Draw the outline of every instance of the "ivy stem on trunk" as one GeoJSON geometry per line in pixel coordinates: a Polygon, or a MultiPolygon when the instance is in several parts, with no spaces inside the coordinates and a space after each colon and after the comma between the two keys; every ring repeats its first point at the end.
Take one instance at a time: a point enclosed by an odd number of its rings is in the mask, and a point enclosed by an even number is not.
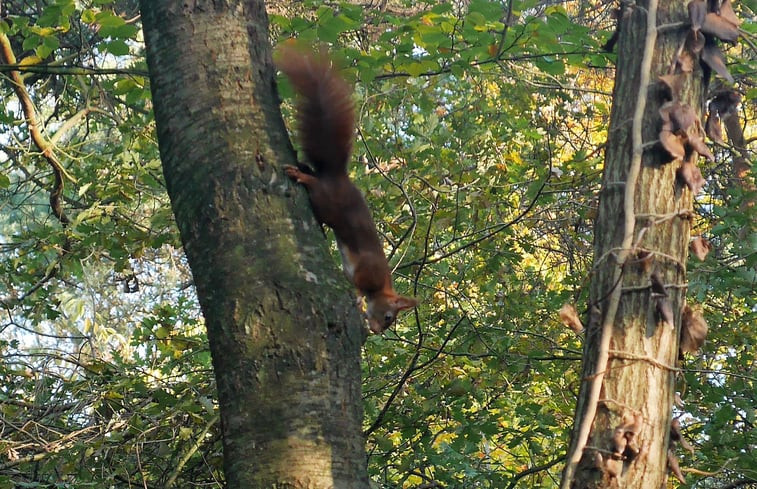
{"type": "Polygon", "coordinates": [[[647,22],[643,56],[641,62],[637,100],[632,121],[632,149],[631,162],[625,183],[624,198],[624,230],[622,243],[618,252],[613,281],[615,285],[607,301],[607,307],[601,327],[601,338],[594,373],[585,380],[589,383],[589,393],[576,435],[576,439],[572,445],[572,451],[568,453],[566,465],[561,484],[561,489],[568,489],[572,484],[578,464],[581,459],[588,440],[596,413],[601,387],[607,367],[609,355],[609,348],[616,316],[623,289],[619,286],[623,271],[623,267],[632,250],[636,219],[634,205],[636,184],[641,168],[643,152],[642,127],[643,117],[646,106],[652,61],[657,37],[657,0],[649,0],[646,14],[647,22]]]}

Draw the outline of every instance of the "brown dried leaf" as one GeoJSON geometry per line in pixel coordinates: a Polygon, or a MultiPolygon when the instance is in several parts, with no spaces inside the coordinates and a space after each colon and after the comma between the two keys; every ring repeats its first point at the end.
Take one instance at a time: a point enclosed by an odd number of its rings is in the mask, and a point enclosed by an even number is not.
{"type": "Polygon", "coordinates": [[[683,436],[681,429],[680,422],[677,418],[672,420],[671,424],[670,433],[670,437],[671,441],[679,443],[681,447],[687,450],[693,455],[695,450],[693,446],[683,436]]]}
{"type": "Polygon", "coordinates": [[[655,272],[650,275],[652,293],[665,297],[667,297],[667,293],[663,282],[661,278],[657,272],[655,272]]]}
{"type": "Polygon", "coordinates": [[[626,439],[630,442],[639,433],[642,427],[643,423],[643,418],[641,413],[636,412],[638,413],[634,413],[624,426],[626,439]]]}
{"type": "Polygon", "coordinates": [[[656,311],[658,315],[659,319],[668,325],[672,328],[674,327],[674,320],[672,307],[668,298],[660,296],[656,301],[656,311]]]}
{"type": "Polygon", "coordinates": [[[680,421],[676,418],[671,421],[670,432],[670,439],[674,442],[679,442],[681,438],[681,432],[680,421]]]}
{"type": "Polygon", "coordinates": [[[603,458],[600,452],[596,451],[592,451],[591,459],[592,463],[595,468],[601,468],[601,467],[603,463],[603,458]]]}
{"type": "Polygon", "coordinates": [[[682,408],[686,405],[685,404],[682,399],[679,392],[675,392],[674,399],[674,403],[678,408],[682,408]]]}
{"type": "Polygon", "coordinates": [[[689,135],[688,142],[691,148],[695,150],[699,154],[705,157],[710,161],[714,161],[714,156],[709,149],[704,141],[703,137],[699,135],[689,135]]]}
{"type": "Polygon", "coordinates": [[[723,78],[732,83],[735,81],[726,66],[724,56],[718,46],[707,44],[702,51],[702,59],[708,66],[719,74],[723,78]]]}
{"type": "Polygon", "coordinates": [[[609,475],[612,477],[617,477],[621,474],[622,470],[623,462],[621,459],[609,458],[606,461],[605,465],[608,476],[609,475]]]}
{"type": "Polygon", "coordinates": [[[663,96],[671,101],[677,98],[680,92],[683,78],[680,74],[678,75],[673,75],[669,74],[658,77],[658,80],[662,86],[663,90],[663,96]]]}
{"type": "Polygon", "coordinates": [[[622,457],[623,452],[625,451],[628,440],[625,436],[625,431],[622,426],[618,426],[614,431],[613,436],[613,457],[622,457]]]}
{"type": "Polygon", "coordinates": [[[672,132],[672,124],[670,119],[670,115],[674,101],[672,100],[666,102],[662,104],[658,110],[658,112],[662,121],[662,130],[672,132]]]}
{"type": "Polygon", "coordinates": [[[729,42],[734,43],[738,40],[739,34],[738,26],[729,21],[720,15],[711,12],[707,13],[700,29],[705,33],[712,35],[725,42],[729,42]]]}
{"type": "Polygon", "coordinates": [[[680,441],[680,443],[681,447],[688,451],[693,455],[695,451],[695,449],[686,438],[682,437],[680,441]]]}
{"type": "Polygon", "coordinates": [[[705,45],[705,37],[697,31],[692,31],[687,34],[684,50],[696,55],[701,52],[705,45]]]}
{"type": "Polygon", "coordinates": [[[706,182],[697,166],[690,160],[686,160],[682,161],[681,165],[676,172],[676,176],[677,180],[689,188],[694,195],[697,195],[706,182]]]}
{"type": "Polygon", "coordinates": [[[709,103],[709,111],[717,113],[718,115],[722,117],[735,111],[741,100],[741,95],[737,92],[733,90],[724,90],[716,94],[709,103]]]}
{"type": "Polygon", "coordinates": [[[647,272],[651,267],[652,262],[653,264],[653,259],[654,255],[650,252],[646,250],[639,250],[636,255],[636,259],[642,271],[647,272]]]}
{"type": "Polygon", "coordinates": [[[722,144],[724,142],[723,139],[722,127],[720,121],[720,117],[718,113],[711,110],[706,120],[705,126],[705,130],[707,135],[711,140],[722,144]]]}
{"type": "Polygon", "coordinates": [[[704,0],[692,0],[688,5],[688,11],[691,24],[692,30],[696,31],[700,30],[706,14],[707,10],[706,4],[704,0]]]}
{"type": "Polygon", "coordinates": [[[684,484],[686,483],[685,478],[682,472],[677,458],[672,450],[668,450],[667,461],[668,468],[680,482],[684,484]]]}
{"type": "Polygon", "coordinates": [[[677,65],[680,72],[685,73],[689,73],[693,72],[696,62],[694,53],[684,50],[679,55],[677,59],[677,65]]]}
{"type": "Polygon", "coordinates": [[[581,333],[584,329],[584,328],[578,316],[576,308],[571,304],[565,303],[559,311],[559,316],[562,322],[572,330],[576,333],[581,333]]]}
{"type": "Polygon", "coordinates": [[[685,305],[682,311],[680,341],[679,348],[682,353],[694,353],[700,349],[704,343],[708,332],[708,326],[700,311],[695,310],[688,305],[685,305]]]}
{"type": "Polygon", "coordinates": [[[624,460],[630,461],[634,460],[640,453],[640,449],[635,440],[630,440],[627,445],[626,449],[623,453],[624,460]]]}
{"type": "Polygon", "coordinates": [[[685,132],[695,125],[698,118],[696,113],[692,107],[686,104],[681,104],[677,101],[672,108],[670,115],[670,119],[673,126],[673,132],[683,131],[685,132]]]}
{"type": "Polygon", "coordinates": [[[742,19],[738,18],[733,9],[730,0],[723,0],[720,6],[719,15],[725,20],[738,27],[742,24],[742,19]]]}
{"type": "Polygon", "coordinates": [[[711,243],[706,239],[701,236],[695,237],[690,244],[690,249],[695,256],[701,261],[703,261],[712,248],[711,243]]]}
{"type": "Polygon", "coordinates": [[[663,147],[673,159],[682,160],[685,156],[684,142],[682,137],[675,134],[669,130],[663,129],[660,133],[660,140],[663,147]]]}

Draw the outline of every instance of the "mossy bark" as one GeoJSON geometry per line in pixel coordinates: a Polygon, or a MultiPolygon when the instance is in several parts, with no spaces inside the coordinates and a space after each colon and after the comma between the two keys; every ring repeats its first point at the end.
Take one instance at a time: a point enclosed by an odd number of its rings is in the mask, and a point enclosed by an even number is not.
{"type": "Polygon", "coordinates": [[[365,333],[349,286],[329,256],[326,242],[309,209],[306,196],[283,176],[282,165],[295,163],[295,156],[281,117],[268,36],[267,18],[263,1],[223,1],[161,2],[142,0],[141,6],[159,144],[167,187],[206,322],[217,383],[223,434],[224,459],[227,488],[367,488],[368,484],[362,424],[360,349],[365,333]]]}
{"type": "MultiPolygon", "coordinates": [[[[626,11],[619,20],[618,61],[599,210],[595,229],[594,264],[591,277],[590,306],[599,310],[588,323],[585,343],[581,390],[576,411],[576,424],[584,417],[590,402],[588,385],[596,377],[602,330],[611,294],[619,286],[620,300],[612,322],[608,361],[589,437],[576,471],[563,487],[586,488],[613,487],[636,488],[663,488],[667,477],[667,458],[681,315],[686,289],[686,269],[692,202],[691,193],[675,181],[679,161],[667,162],[657,141],[662,123],[658,108],[666,101],[657,77],[668,73],[689,30],[686,1],[660,2],[657,12],[657,31],[648,86],[640,90],[642,58],[646,37],[649,0],[631,4],[623,4],[626,11]],[[633,443],[642,449],[637,457],[624,457],[617,475],[608,462],[615,448],[613,436],[617,427],[634,416],[640,415],[642,423],[633,443]],[[632,122],[639,95],[646,98],[642,127],[643,150],[640,171],[635,182],[627,182],[632,159],[632,122]],[[622,263],[618,260],[624,236],[624,198],[627,185],[634,185],[633,204],[635,222],[629,259],[622,263]],[[657,297],[652,293],[650,276],[656,272],[665,285],[673,315],[673,325],[664,324],[656,307],[657,297]],[[639,260],[639,251],[650,253],[651,260],[639,260]],[[619,266],[622,270],[619,283],[615,283],[619,266]]],[[[696,66],[693,73],[686,73],[678,99],[694,108],[700,118],[703,102],[704,80],[700,68],[696,66]]],[[[576,433],[574,429],[572,448],[576,445],[576,433]]]]}

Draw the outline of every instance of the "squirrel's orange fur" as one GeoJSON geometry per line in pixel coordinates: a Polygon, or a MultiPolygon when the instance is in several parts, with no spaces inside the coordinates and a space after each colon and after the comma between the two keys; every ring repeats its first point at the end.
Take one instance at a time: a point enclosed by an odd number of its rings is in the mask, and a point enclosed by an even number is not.
{"type": "Polygon", "coordinates": [[[288,166],[284,170],[289,177],[306,187],[316,219],[333,229],[342,258],[345,273],[366,301],[370,329],[375,333],[383,332],[393,323],[399,311],[417,306],[417,300],[399,295],[393,290],[390,269],[372,217],[363,195],[348,177],[347,170],[354,135],[355,117],[351,89],[334,68],[325,53],[309,53],[291,47],[280,50],[278,64],[300,96],[298,108],[299,132],[304,151],[313,168],[288,166]]]}

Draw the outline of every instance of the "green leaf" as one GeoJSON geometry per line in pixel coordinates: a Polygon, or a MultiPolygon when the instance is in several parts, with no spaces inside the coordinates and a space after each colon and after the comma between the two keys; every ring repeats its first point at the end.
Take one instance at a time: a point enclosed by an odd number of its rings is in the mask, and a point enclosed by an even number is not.
{"type": "Polygon", "coordinates": [[[129,47],[127,43],[121,40],[115,40],[107,43],[105,46],[106,51],[114,55],[119,56],[129,55],[129,47]]]}
{"type": "Polygon", "coordinates": [[[535,59],[535,65],[541,70],[551,75],[561,75],[565,73],[565,65],[563,61],[554,57],[550,56],[543,56],[545,57],[535,59]]]}
{"type": "Polygon", "coordinates": [[[91,9],[86,9],[82,11],[81,18],[82,22],[89,24],[93,23],[96,21],[96,17],[95,13],[96,12],[91,9]]]}
{"type": "Polygon", "coordinates": [[[37,48],[41,43],[41,37],[35,34],[32,34],[25,38],[22,44],[22,48],[26,51],[27,50],[33,50],[37,48]]]}
{"type": "Polygon", "coordinates": [[[42,44],[35,49],[36,54],[42,59],[45,59],[59,47],[59,41],[57,37],[49,36],[42,39],[42,44]]]}
{"type": "Polygon", "coordinates": [[[102,27],[116,27],[121,26],[125,24],[125,20],[111,11],[106,10],[99,12],[95,15],[96,22],[102,27]]]}

